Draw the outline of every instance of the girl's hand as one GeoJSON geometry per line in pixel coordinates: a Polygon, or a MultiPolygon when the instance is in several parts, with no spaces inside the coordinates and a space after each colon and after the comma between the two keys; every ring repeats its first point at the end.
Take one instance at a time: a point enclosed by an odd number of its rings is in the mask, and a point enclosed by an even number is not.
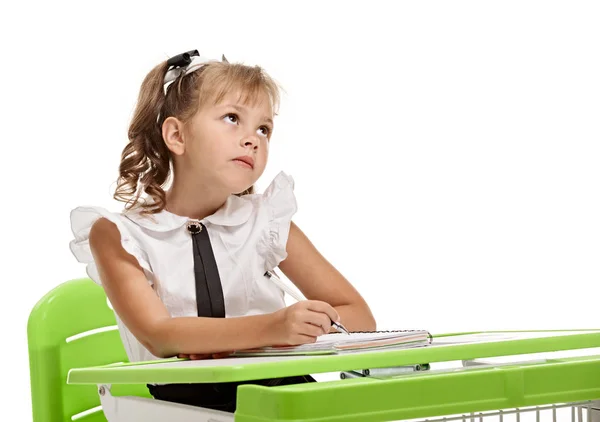
{"type": "Polygon", "coordinates": [[[293,345],[297,345],[315,342],[318,336],[329,333],[331,328],[331,321],[339,321],[339,316],[336,310],[332,306],[325,302],[312,300],[305,300],[282,309],[272,314],[274,318],[272,326],[270,327],[273,344],[278,346],[293,345]]]}
{"type": "Polygon", "coordinates": [[[196,360],[211,359],[218,359],[226,357],[227,357],[233,352],[219,352],[221,353],[203,354],[179,354],[178,357],[184,359],[196,360]]]}

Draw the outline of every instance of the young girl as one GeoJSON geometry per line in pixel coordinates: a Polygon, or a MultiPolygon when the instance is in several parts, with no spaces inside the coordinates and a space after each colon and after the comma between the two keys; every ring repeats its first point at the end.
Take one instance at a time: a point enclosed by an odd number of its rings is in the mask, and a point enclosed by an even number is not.
{"type": "MultiPolygon", "coordinates": [[[[195,359],[222,356],[232,351],[271,345],[295,345],[314,342],[318,336],[333,331],[331,322],[341,322],[350,331],[375,330],[375,322],[370,309],[358,292],[317,250],[292,219],[297,207],[293,191],[294,180],[283,172],[278,174],[262,194],[254,194],[253,185],[265,170],[279,97],[278,86],[261,68],[204,59],[195,50],[174,57],[154,68],[146,77],[141,87],[137,106],[128,133],[129,141],[123,150],[115,198],[126,203],[123,213],[113,213],[99,207],[79,207],[70,212],[74,238],[69,245],[78,261],[86,263],[89,277],[103,286],[115,312],[120,334],[129,359],[133,362],[177,356],[195,359]],[[286,307],[283,292],[268,276],[278,266],[308,299],[286,307]]],[[[237,383],[148,385],[154,398],[234,412],[237,383]]],[[[251,381],[265,386],[314,381],[310,376],[251,381]]]]}

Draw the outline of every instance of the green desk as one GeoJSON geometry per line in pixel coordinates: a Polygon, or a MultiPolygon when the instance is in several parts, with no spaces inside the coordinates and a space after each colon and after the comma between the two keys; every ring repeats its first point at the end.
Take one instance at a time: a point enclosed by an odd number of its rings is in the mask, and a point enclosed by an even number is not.
{"type": "Polygon", "coordinates": [[[106,393],[107,389],[120,384],[224,382],[297,375],[404,366],[426,363],[431,364],[431,370],[388,377],[361,377],[298,385],[271,387],[249,385],[239,386],[237,411],[235,415],[178,405],[174,406],[157,400],[133,398],[129,404],[133,410],[149,404],[153,407],[150,413],[159,420],[159,405],[171,406],[163,415],[169,415],[178,410],[191,412],[188,420],[260,422],[271,421],[383,421],[438,417],[461,414],[481,414],[482,420],[486,412],[535,406],[556,406],[560,403],[584,403],[591,415],[589,420],[600,420],[593,411],[594,403],[587,402],[600,399],[600,349],[600,330],[580,330],[576,331],[460,333],[434,336],[432,345],[416,348],[374,351],[337,355],[235,358],[195,361],[171,359],[140,363],[107,365],[100,367],[71,369],[67,380],[68,384],[94,384],[99,386],[99,392],[111,398],[102,401],[103,409],[116,420],[125,420],[116,414],[118,405],[113,401],[119,398],[106,393]],[[470,362],[474,364],[435,370],[436,365],[451,362],[470,362]],[[518,361],[485,363],[481,359],[511,356],[518,361]],[[552,357],[559,352],[580,356],[552,357]],[[531,360],[532,354],[547,356],[531,360]]]}

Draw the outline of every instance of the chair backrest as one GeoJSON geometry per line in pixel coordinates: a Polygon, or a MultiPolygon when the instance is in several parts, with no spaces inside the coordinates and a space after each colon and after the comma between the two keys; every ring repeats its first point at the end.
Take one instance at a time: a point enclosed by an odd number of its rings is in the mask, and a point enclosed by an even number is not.
{"type": "MultiPolygon", "coordinates": [[[[96,385],[66,385],[67,374],[70,368],[95,366],[128,361],[116,324],[114,313],[109,307],[105,293],[101,287],[88,278],[67,281],[56,287],[41,298],[31,311],[27,326],[33,422],[58,422],[71,421],[73,416],[78,415],[78,422],[107,421],[99,407],[100,403],[96,385]]],[[[146,386],[138,386],[139,395],[148,395],[146,386]]]]}

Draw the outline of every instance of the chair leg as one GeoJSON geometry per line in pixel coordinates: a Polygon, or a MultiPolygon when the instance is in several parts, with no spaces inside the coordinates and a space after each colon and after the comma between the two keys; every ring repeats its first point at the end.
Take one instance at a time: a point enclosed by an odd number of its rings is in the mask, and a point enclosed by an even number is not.
{"type": "Polygon", "coordinates": [[[109,422],[128,422],[133,421],[158,422],[163,422],[173,420],[184,422],[233,422],[234,418],[233,414],[225,412],[153,399],[131,396],[112,396],[110,389],[110,385],[103,384],[98,386],[98,391],[103,411],[105,416],[109,422]]]}

